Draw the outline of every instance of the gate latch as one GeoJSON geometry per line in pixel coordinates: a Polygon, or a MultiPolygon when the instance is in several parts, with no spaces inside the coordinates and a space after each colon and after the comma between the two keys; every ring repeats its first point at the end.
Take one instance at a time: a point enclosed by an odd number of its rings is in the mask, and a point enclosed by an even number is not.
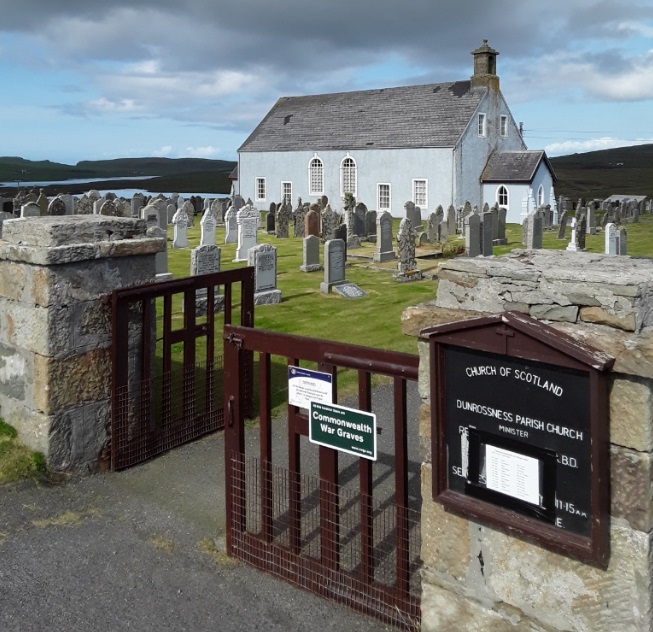
{"type": "Polygon", "coordinates": [[[235,334],[234,333],[230,333],[227,338],[228,342],[233,345],[238,349],[242,349],[243,345],[243,341],[242,337],[235,334]]]}

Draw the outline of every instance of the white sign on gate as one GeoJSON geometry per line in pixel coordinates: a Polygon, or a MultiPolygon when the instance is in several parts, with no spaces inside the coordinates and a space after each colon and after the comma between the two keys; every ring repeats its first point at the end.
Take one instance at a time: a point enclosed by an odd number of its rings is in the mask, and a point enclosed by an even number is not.
{"type": "Polygon", "coordinates": [[[288,367],[288,403],[301,408],[310,409],[310,401],[316,401],[322,403],[332,403],[332,378],[331,374],[316,371],[297,367],[288,367]]]}

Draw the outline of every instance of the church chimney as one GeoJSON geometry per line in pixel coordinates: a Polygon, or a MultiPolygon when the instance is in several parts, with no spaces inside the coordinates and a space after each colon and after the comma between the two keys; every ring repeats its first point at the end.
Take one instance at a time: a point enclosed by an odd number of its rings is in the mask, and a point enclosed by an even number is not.
{"type": "Polygon", "coordinates": [[[471,78],[471,85],[472,89],[479,88],[485,88],[499,92],[499,78],[496,73],[496,58],[499,53],[488,45],[488,40],[484,39],[482,45],[471,53],[474,57],[474,73],[471,78]]]}

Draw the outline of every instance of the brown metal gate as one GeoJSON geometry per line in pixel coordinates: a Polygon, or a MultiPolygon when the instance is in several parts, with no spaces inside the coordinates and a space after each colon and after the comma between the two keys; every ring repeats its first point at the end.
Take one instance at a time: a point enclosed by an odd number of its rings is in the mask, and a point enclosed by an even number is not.
{"type": "MultiPolygon", "coordinates": [[[[223,427],[222,346],[220,310],[225,324],[230,324],[239,304],[239,325],[252,328],[254,323],[254,268],[248,267],[229,271],[196,276],[117,290],[112,293],[112,366],[111,465],[113,470],[127,468],[200,436],[223,427]]],[[[251,382],[251,370],[246,359],[246,383],[251,382]]],[[[245,389],[251,395],[251,386],[245,389]]]]}
{"type": "Polygon", "coordinates": [[[232,326],[225,326],[225,404],[228,410],[225,431],[226,465],[227,553],[303,588],[407,630],[418,630],[420,625],[419,551],[420,547],[418,491],[409,503],[407,409],[407,381],[417,381],[418,356],[232,326]],[[279,441],[278,418],[272,425],[273,380],[283,384],[289,366],[311,366],[332,374],[334,399],[337,403],[337,376],[345,369],[358,373],[358,409],[372,411],[372,374],[383,375],[393,392],[386,406],[391,413],[388,433],[395,436],[384,466],[308,442],[308,415],[298,407],[287,405],[286,430],[279,441]],[[258,373],[258,446],[252,450],[250,429],[245,446],[245,367],[252,353],[259,355],[253,372],[258,373]]]}

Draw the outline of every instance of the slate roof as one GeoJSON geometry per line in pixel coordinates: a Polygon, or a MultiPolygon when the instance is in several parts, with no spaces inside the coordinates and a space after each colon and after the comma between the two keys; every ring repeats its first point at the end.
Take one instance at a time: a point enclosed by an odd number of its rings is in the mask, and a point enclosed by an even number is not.
{"type": "Polygon", "coordinates": [[[461,136],[487,89],[471,89],[471,81],[456,82],[340,93],[280,98],[267,115],[240,147],[241,152],[311,150],[339,150],[387,148],[453,147],[461,136]]]}
{"type": "Polygon", "coordinates": [[[541,162],[545,161],[555,181],[555,175],[545,152],[541,150],[533,150],[531,151],[520,151],[494,152],[489,158],[481,177],[481,182],[531,182],[541,162]]]}

